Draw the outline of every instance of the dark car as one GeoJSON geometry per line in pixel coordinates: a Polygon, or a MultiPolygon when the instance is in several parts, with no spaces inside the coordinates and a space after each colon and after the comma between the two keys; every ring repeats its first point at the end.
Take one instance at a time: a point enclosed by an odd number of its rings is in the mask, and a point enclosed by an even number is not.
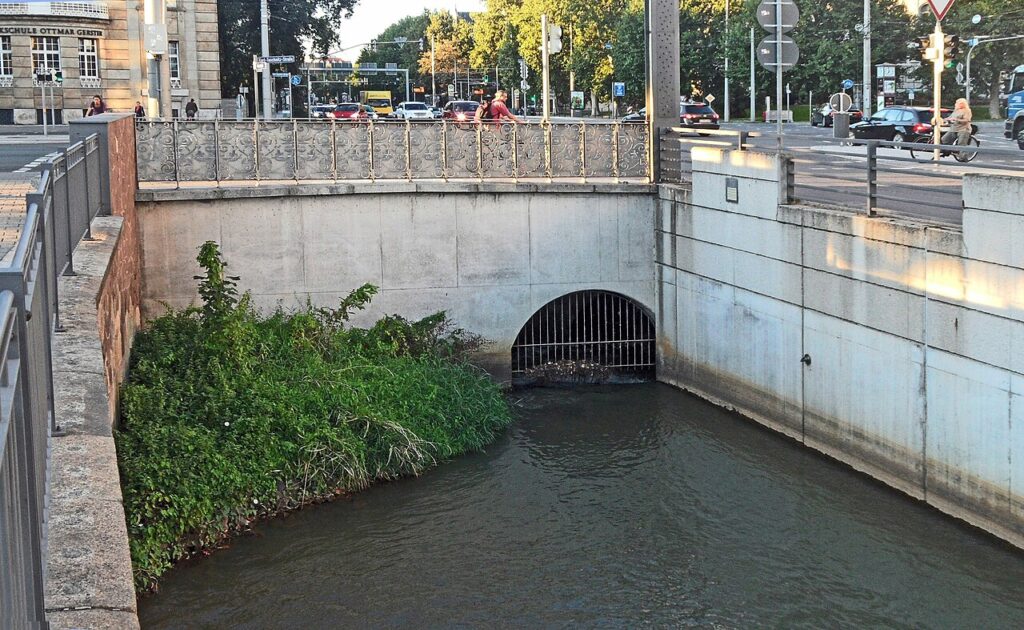
{"type": "MultiPolygon", "coordinates": [[[[811,114],[811,126],[821,126],[828,128],[833,126],[834,115],[837,113],[829,104],[826,104],[811,114]]],[[[850,115],[850,124],[857,123],[863,121],[863,113],[858,107],[852,107],[847,111],[850,115]]]]}
{"type": "MultiPolygon", "coordinates": [[[[895,142],[928,142],[932,136],[933,130],[932,124],[933,108],[905,106],[890,106],[875,112],[868,120],[852,125],[850,129],[854,139],[863,140],[871,139],[895,142]]],[[[942,118],[949,117],[950,109],[942,109],[942,118]]]]}
{"type": "Polygon", "coordinates": [[[337,105],[333,111],[329,113],[329,116],[338,120],[353,121],[358,121],[367,120],[369,116],[363,109],[359,103],[345,103],[337,105]]]}
{"type": "Polygon", "coordinates": [[[705,103],[682,103],[680,106],[680,122],[683,127],[699,129],[708,129],[715,130],[719,129],[719,115],[715,112],[711,106],[705,103]]]}
{"type": "Polygon", "coordinates": [[[458,122],[470,121],[474,119],[476,111],[479,108],[480,104],[474,101],[449,101],[444,107],[442,111],[442,120],[450,120],[458,122]]]}

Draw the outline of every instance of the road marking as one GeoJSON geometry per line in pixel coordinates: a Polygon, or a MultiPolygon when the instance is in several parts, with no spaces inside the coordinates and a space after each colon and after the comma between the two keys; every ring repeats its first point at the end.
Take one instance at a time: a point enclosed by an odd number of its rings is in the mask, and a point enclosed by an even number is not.
{"type": "Polygon", "coordinates": [[[60,155],[61,151],[56,151],[38,158],[20,168],[12,171],[16,173],[25,173],[60,155]]]}

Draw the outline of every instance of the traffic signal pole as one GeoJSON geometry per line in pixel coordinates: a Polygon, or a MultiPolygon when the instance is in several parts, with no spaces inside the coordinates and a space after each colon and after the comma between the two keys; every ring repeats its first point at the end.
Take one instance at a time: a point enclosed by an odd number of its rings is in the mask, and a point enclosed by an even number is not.
{"type": "Polygon", "coordinates": [[[541,39],[542,51],[542,76],[543,119],[546,123],[550,118],[550,88],[549,65],[549,42],[548,21],[547,14],[541,15],[541,23],[542,35],[541,39]]]}

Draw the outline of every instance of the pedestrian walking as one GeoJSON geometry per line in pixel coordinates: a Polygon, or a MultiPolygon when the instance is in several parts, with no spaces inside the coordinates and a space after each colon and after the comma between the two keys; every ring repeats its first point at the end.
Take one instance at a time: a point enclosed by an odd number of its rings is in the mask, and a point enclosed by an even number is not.
{"type": "Polygon", "coordinates": [[[188,120],[194,120],[198,111],[198,106],[195,102],[194,98],[191,98],[185,107],[186,116],[188,120]]]}
{"type": "Polygon", "coordinates": [[[105,113],[107,110],[105,103],[99,95],[94,95],[91,104],[87,111],[86,116],[93,116],[105,113]]]}
{"type": "Polygon", "coordinates": [[[136,118],[146,118],[146,113],[140,101],[136,101],[135,105],[134,112],[136,118]]]}

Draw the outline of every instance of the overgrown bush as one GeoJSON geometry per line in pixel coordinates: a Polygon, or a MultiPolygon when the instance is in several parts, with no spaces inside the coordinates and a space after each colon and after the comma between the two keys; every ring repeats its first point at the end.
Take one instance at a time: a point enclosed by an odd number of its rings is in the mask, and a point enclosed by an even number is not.
{"type": "Polygon", "coordinates": [[[248,295],[239,296],[215,242],[202,245],[198,259],[206,274],[198,278],[202,307],[169,312],[152,322],[135,341],[128,378],[121,392],[121,426],[116,436],[133,565],[138,589],[148,590],[175,561],[210,547],[259,518],[366,487],[375,481],[415,475],[442,460],[489,444],[510,421],[509,409],[498,387],[463,358],[480,340],[452,327],[442,312],[414,323],[397,316],[384,317],[368,330],[348,326],[351,313],[365,307],[377,288],[364,284],[331,310],[309,306],[299,312],[261,316],[251,307],[248,295]]]}

